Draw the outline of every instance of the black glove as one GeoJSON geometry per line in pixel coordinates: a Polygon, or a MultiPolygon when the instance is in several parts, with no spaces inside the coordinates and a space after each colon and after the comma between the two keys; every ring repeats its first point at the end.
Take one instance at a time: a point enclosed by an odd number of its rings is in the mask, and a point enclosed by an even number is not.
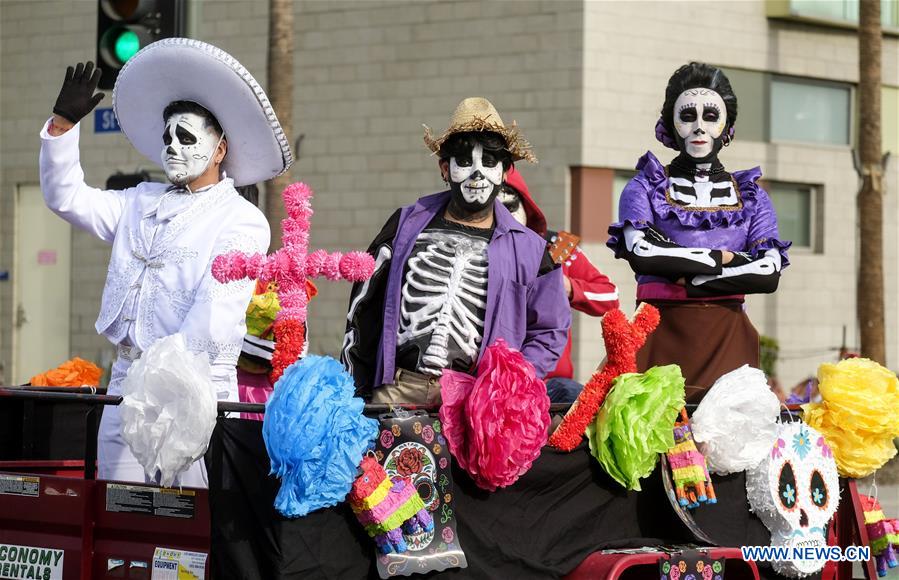
{"type": "Polygon", "coordinates": [[[724,265],[724,267],[729,268],[738,267],[743,266],[749,264],[754,261],[753,257],[749,254],[744,252],[733,252],[733,258],[729,263],[724,265]]]}
{"type": "Polygon", "coordinates": [[[65,79],[53,109],[54,113],[76,124],[91,112],[106,95],[102,92],[94,94],[98,85],[101,75],[100,69],[95,69],[93,63],[89,61],[85,64],[79,62],[76,67],[68,66],[65,79]]]}

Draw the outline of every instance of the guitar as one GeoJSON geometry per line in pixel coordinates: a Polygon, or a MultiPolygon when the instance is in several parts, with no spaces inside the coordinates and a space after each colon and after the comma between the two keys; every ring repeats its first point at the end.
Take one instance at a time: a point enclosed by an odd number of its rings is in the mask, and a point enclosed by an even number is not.
{"type": "Polygon", "coordinates": [[[560,231],[553,236],[552,240],[549,244],[548,250],[553,261],[557,264],[563,265],[576,250],[581,238],[578,236],[569,232],[560,231]]]}

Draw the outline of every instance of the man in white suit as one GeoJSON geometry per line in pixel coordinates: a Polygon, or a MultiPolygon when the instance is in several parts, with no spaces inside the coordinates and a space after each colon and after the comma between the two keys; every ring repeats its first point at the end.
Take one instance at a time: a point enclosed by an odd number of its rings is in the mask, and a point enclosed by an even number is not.
{"type": "MultiPolygon", "coordinates": [[[[113,105],[122,130],[137,149],[163,168],[171,184],[146,182],[122,191],[101,190],[86,185],[79,158],[79,123],[104,97],[95,91],[100,74],[91,63],[69,68],[52,116],[41,132],[40,174],[46,205],[61,217],[113,246],[96,329],[118,347],[108,393],[118,394],[130,364],[157,340],[176,333],[183,333],[189,350],[208,353],[218,399],[237,401],[236,364],[245,332],[244,313],[253,292],[253,281],[218,284],[210,273],[215,256],[233,250],[266,253],[270,240],[269,225],[261,212],[237,193],[235,186],[265,181],[285,171],[292,161],[288,143],[261,87],[237,61],[216,47],[190,39],[164,39],[141,50],[120,72],[113,94],[113,105]]],[[[99,478],[126,481],[150,481],[122,438],[118,408],[105,408],[98,436],[99,478]]],[[[207,481],[202,462],[197,462],[176,483],[205,488],[207,481]]]]}

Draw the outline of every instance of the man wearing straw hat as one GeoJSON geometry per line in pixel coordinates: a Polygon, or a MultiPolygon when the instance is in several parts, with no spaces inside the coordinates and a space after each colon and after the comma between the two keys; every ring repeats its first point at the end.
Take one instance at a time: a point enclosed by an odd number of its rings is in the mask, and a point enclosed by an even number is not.
{"type": "Polygon", "coordinates": [[[553,369],[567,342],[570,315],[560,270],[548,256],[544,239],[516,221],[496,197],[514,160],[537,161],[515,123],[506,126],[489,100],[476,97],[463,100],[456,109],[447,130],[437,137],[425,126],[425,143],[439,158],[438,166],[449,190],[422,198],[394,213],[369,248],[376,261],[376,271],[372,279],[353,287],[342,359],[356,380],[357,388],[377,403],[439,403],[439,378],[445,368],[471,372],[486,348],[500,338],[520,351],[542,377],[553,369]]]}
{"type": "MultiPolygon", "coordinates": [[[[122,191],[103,190],[86,185],[79,157],[79,122],[104,98],[95,92],[101,73],[90,63],[69,69],[53,110],[54,114],[41,131],[40,176],[46,205],[59,216],[113,246],[96,329],[118,347],[108,393],[119,394],[129,366],[157,340],[181,332],[190,351],[209,354],[211,381],[220,400],[238,400],[235,366],[246,331],[244,314],[253,292],[253,281],[218,284],[209,273],[213,258],[230,250],[266,253],[270,239],[269,227],[262,213],[238,194],[234,187],[264,181],[284,172],[292,161],[288,142],[261,87],[243,66],[222,50],[194,39],[170,38],[149,45],[132,58],[120,72],[113,93],[113,106],[123,133],[138,151],[163,168],[171,184],[146,182],[122,191]]],[[[100,478],[142,482],[149,478],[123,438],[119,408],[106,407],[97,437],[100,478]]],[[[180,485],[206,487],[206,475],[200,461],[181,474],[180,485]]]]}

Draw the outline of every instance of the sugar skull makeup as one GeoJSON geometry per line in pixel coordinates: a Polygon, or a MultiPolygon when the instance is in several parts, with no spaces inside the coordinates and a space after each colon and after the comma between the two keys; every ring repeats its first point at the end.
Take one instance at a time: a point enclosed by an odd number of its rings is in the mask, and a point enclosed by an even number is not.
{"type": "Polygon", "coordinates": [[[494,200],[499,191],[503,178],[503,165],[499,157],[489,151],[485,151],[481,143],[476,143],[468,154],[462,153],[451,157],[449,161],[449,173],[450,187],[460,206],[469,211],[476,211],[484,208],[494,200]]]}
{"type": "Polygon", "coordinates": [[[192,182],[205,172],[212,160],[217,148],[223,137],[218,135],[214,129],[209,127],[202,116],[190,112],[173,114],[167,119],[163,137],[164,146],[161,155],[162,165],[169,180],[175,185],[184,186],[192,182]]]}
{"type": "Polygon", "coordinates": [[[722,138],[727,122],[727,111],[722,97],[714,90],[703,88],[693,88],[685,91],[675,100],[673,123],[681,150],[691,157],[698,160],[706,159],[718,152],[722,145],[722,138]]]}
{"type": "Polygon", "coordinates": [[[519,194],[511,186],[503,185],[500,190],[498,199],[512,215],[514,219],[522,225],[527,225],[527,215],[519,194]]]}

